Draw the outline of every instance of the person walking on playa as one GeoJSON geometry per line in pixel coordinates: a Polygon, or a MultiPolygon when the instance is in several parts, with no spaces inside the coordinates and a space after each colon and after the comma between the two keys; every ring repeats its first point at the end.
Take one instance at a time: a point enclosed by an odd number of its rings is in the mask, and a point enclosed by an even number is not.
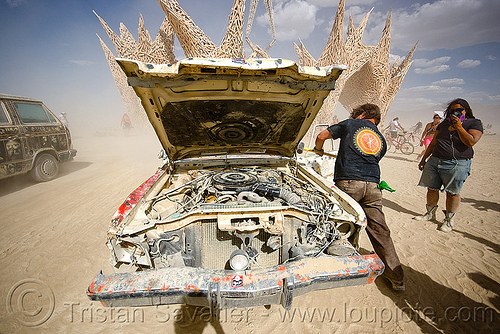
{"type": "Polygon", "coordinates": [[[365,212],[367,219],[366,231],[376,253],[384,263],[386,267],[383,276],[389,280],[394,290],[405,290],[403,271],[391,237],[389,228],[386,223],[384,214],[382,210],[382,191],[377,187],[380,182],[380,171],[379,162],[385,154],[387,149],[386,141],[377,128],[381,118],[380,108],[373,104],[365,104],[353,110],[351,114],[351,118],[330,126],[316,137],[314,152],[321,156],[324,154],[323,147],[325,140],[332,138],[336,139],[340,138],[338,154],[335,164],[334,180],[338,188],[345,192],[358,202],[365,212]]]}
{"type": "Polygon", "coordinates": [[[437,127],[440,123],[441,122],[441,118],[438,113],[434,113],[433,120],[433,121],[427,124],[422,134],[420,142],[420,146],[424,146],[425,147],[423,151],[419,154],[416,160],[417,160],[421,159],[427,148],[431,142],[435,134],[437,127]]]}
{"type": "Polygon", "coordinates": [[[482,122],[474,117],[471,107],[466,100],[458,98],[450,102],[445,112],[445,120],[438,125],[434,137],[424,153],[417,167],[423,171],[418,186],[427,187],[427,196],[426,213],[413,218],[420,221],[436,219],[436,213],[439,197],[439,191],[446,192],[446,208],[444,221],[439,229],[444,232],[452,231],[454,224],[454,218],[460,203],[460,192],[463,185],[470,173],[471,160],[474,153],[472,148],[480,139],[483,133],[483,127],[482,122]]]}
{"type": "Polygon", "coordinates": [[[121,125],[124,130],[125,134],[125,136],[128,136],[130,133],[130,131],[133,126],[132,127],[132,122],[128,114],[126,113],[125,112],[121,120],[121,125]]]}
{"type": "Polygon", "coordinates": [[[69,122],[66,115],[66,112],[61,112],[58,116],[59,120],[69,129],[69,122]]]}

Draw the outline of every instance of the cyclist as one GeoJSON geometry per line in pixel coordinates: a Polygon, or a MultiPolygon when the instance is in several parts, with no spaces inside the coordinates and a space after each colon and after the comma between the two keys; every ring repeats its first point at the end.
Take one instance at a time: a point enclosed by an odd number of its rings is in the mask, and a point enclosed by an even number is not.
{"type": "Polygon", "coordinates": [[[399,129],[404,132],[405,132],[404,128],[400,125],[398,116],[397,118],[396,116],[384,130],[383,129],[384,133],[389,127],[390,135],[393,138],[397,138],[398,133],[397,132],[398,128],[399,129]]]}

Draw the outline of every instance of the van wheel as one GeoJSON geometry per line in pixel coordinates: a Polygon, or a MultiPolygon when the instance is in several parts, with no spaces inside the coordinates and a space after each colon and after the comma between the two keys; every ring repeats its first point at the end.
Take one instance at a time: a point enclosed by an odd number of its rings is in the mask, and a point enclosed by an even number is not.
{"type": "Polygon", "coordinates": [[[55,157],[50,154],[42,154],[37,157],[33,167],[30,173],[34,180],[40,182],[44,182],[49,181],[53,179],[58,175],[59,171],[59,165],[55,157]]]}

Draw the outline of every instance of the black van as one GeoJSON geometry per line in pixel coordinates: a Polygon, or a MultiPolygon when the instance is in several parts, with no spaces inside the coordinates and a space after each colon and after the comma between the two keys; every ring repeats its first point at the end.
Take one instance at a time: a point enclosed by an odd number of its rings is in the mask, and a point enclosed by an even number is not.
{"type": "Polygon", "coordinates": [[[69,130],[41,101],[34,99],[0,94],[0,179],[29,172],[36,181],[48,181],[53,179],[59,174],[59,164],[73,159],[77,152],[73,147],[69,130]]]}

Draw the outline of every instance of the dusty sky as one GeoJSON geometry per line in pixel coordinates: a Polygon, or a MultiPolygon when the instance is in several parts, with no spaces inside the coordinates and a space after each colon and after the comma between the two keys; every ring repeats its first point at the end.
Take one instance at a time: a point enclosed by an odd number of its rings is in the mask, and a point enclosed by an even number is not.
{"type": "MultiPolygon", "coordinates": [[[[0,0],[0,70],[2,74],[0,93],[40,98],[57,114],[65,110],[72,125],[79,124],[89,129],[118,127],[124,108],[110,72],[96,34],[100,35],[111,49],[111,44],[92,10],[96,12],[118,33],[120,21],[124,23],[136,38],[139,14],[143,15],[146,27],[154,39],[164,16],[160,6],[155,0],[0,0]]],[[[352,15],[356,26],[373,7],[363,41],[367,45],[375,45],[379,39],[389,11],[392,7],[392,34],[391,55],[404,57],[419,40],[412,65],[389,113],[389,118],[398,115],[403,125],[409,126],[420,119],[430,121],[434,110],[442,110],[444,105],[453,98],[462,97],[470,102],[476,116],[486,123],[500,123],[500,26],[497,21],[500,14],[500,0],[443,0],[418,3],[406,0],[346,0],[346,23],[348,15],[352,15]]],[[[278,41],[270,51],[271,56],[298,60],[292,45],[300,38],[314,57],[319,57],[326,43],[339,0],[274,0],[274,17],[278,41]]],[[[177,0],[180,4],[214,42],[219,44],[225,31],[232,4],[231,0],[177,0]]],[[[264,4],[261,0],[250,38],[263,47],[271,41],[264,4]]],[[[176,54],[178,60],[184,57],[182,49],[177,45],[176,54]]],[[[346,115],[339,109],[340,118],[346,115]]]]}

